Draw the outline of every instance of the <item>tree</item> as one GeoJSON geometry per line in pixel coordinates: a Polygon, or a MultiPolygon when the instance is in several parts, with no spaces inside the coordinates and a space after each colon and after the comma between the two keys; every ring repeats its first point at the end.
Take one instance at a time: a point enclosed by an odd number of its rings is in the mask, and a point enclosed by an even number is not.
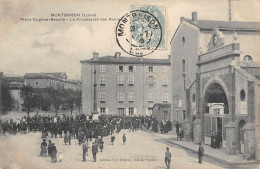
{"type": "Polygon", "coordinates": [[[76,97],[75,98],[75,93],[72,89],[69,89],[65,90],[65,102],[66,108],[68,106],[70,108],[71,114],[71,116],[74,109],[75,106],[74,105],[76,97]]]}
{"type": "Polygon", "coordinates": [[[49,87],[47,90],[47,94],[49,95],[51,102],[54,108],[55,108],[56,116],[58,115],[58,112],[61,104],[62,105],[64,102],[65,90],[62,88],[55,89],[54,87],[49,87]]]}
{"type": "Polygon", "coordinates": [[[2,102],[2,110],[3,114],[6,114],[11,111],[14,107],[15,101],[11,94],[10,87],[8,82],[2,79],[1,82],[1,86],[2,102]]]}
{"type": "Polygon", "coordinates": [[[82,102],[82,94],[81,90],[77,90],[76,92],[75,90],[75,104],[78,109],[79,114],[80,113],[82,102]]]}
{"type": "Polygon", "coordinates": [[[33,86],[23,86],[21,89],[21,96],[23,99],[23,104],[21,104],[22,106],[22,111],[27,112],[29,118],[30,111],[31,112],[33,112],[37,106],[36,99],[37,99],[32,87],[33,86]]]}

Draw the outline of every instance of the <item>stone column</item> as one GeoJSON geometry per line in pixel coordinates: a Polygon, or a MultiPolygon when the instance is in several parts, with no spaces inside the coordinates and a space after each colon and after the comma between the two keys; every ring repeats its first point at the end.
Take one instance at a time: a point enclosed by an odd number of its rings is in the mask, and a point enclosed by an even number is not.
{"type": "Polygon", "coordinates": [[[236,145],[237,141],[235,135],[236,137],[236,131],[235,122],[233,121],[229,121],[226,125],[225,127],[226,131],[226,144],[225,153],[231,155],[237,154],[237,147],[236,145]]]}
{"type": "Polygon", "coordinates": [[[190,92],[188,88],[186,91],[186,117],[183,123],[184,135],[184,140],[188,141],[192,141],[191,137],[192,131],[192,119],[190,114],[191,112],[190,96],[190,92]]]}
{"type": "Polygon", "coordinates": [[[204,117],[203,112],[203,99],[201,97],[200,87],[201,87],[200,75],[199,70],[197,74],[196,72],[196,119],[193,123],[194,142],[195,144],[200,143],[204,143],[204,137],[203,120],[204,117]]]}
{"type": "Polygon", "coordinates": [[[244,133],[244,153],[243,158],[247,160],[250,160],[255,159],[256,155],[256,147],[257,149],[256,143],[255,128],[255,124],[253,123],[248,123],[243,127],[244,133]]]}

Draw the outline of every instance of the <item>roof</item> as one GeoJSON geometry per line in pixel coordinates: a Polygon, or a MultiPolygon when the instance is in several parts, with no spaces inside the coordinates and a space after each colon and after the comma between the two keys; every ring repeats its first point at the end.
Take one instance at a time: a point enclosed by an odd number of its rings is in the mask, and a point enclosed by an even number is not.
{"type": "Polygon", "coordinates": [[[170,60],[166,59],[158,59],[142,58],[142,59],[135,57],[125,57],[121,56],[116,58],[115,56],[106,56],[102,57],[99,57],[98,60],[88,59],[90,60],[83,60],[79,62],[84,63],[98,63],[115,64],[157,64],[170,65],[170,60]]]}
{"type": "Polygon", "coordinates": [[[46,73],[42,72],[40,73],[26,73],[24,76],[24,78],[31,79],[36,79],[51,78],[58,78],[67,79],[67,77],[66,73],[62,72],[46,73]]]}
{"type": "Polygon", "coordinates": [[[251,22],[233,21],[225,21],[207,20],[197,20],[197,22],[194,22],[190,19],[183,19],[186,21],[192,24],[197,26],[202,29],[212,29],[217,28],[221,30],[233,30],[250,31],[260,31],[260,22],[251,22]]]}
{"type": "Polygon", "coordinates": [[[156,106],[160,108],[171,108],[171,104],[167,103],[156,103],[155,105],[154,103],[154,108],[156,106]]]}

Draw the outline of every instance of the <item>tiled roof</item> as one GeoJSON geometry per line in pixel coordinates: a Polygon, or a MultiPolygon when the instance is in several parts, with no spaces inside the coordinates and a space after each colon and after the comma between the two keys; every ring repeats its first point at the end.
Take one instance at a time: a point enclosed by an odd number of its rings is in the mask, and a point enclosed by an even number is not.
{"type": "Polygon", "coordinates": [[[166,59],[156,59],[142,58],[142,60],[139,59],[141,58],[133,57],[123,57],[121,56],[117,58],[114,57],[116,56],[105,56],[103,57],[99,57],[98,60],[88,59],[90,60],[83,60],[79,62],[84,63],[99,63],[116,64],[161,64],[170,65],[170,60],[166,59]]]}
{"type": "Polygon", "coordinates": [[[41,78],[39,79],[44,78],[60,78],[64,79],[65,78],[66,79],[67,78],[66,73],[64,78],[64,75],[63,77],[64,73],[60,72],[52,73],[46,73],[42,72],[40,73],[26,73],[24,76],[24,78],[30,78],[34,79],[41,78]]]}
{"type": "Polygon", "coordinates": [[[260,22],[251,22],[233,21],[225,21],[207,20],[199,20],[196,22],[192,22],[192,20],[190,19],[183,19],[186,21],[192,24],[197,26],[202,29],[212,29],[216,28],[224,30],[236,30],[253,31],[260,31],[260,22]]]}

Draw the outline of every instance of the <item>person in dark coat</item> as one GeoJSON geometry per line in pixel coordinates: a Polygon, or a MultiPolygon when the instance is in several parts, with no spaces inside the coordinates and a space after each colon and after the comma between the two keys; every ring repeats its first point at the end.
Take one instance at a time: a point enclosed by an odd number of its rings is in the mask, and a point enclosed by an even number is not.
{"type": "Polygon", "coordinates": [[[102,139],[102,137],[100,141],[99,139],[99,148],[102,153],[104,147],[104,143],[102,139]]]}
{"type": "Polygon", "coordinates": [[[199,145],[198,155],[199,159],[199,163],[202,163],[204,152],[204,148],[201,144],[200,142],[199,145]]]}
{"type": "Polygon", "coordinates": [[[47,157],[47,146],[46,139],[43,139],[43,142],[41,144],[41,149],[40,156],[43,157],[47,157]]]}
{"type": "Polygon", "coordinates": [[[166,148],[165,157],[165,162],[167,169],[171,168],[170,167],[171,158],[171,154],[168,147],[166,148]]]}
{"type": "Polygon", "coordinates": [[[126,139],[126,137],[124,133],[122,138],[123,140],[123,145],[125,145],[126,139]]]}
{"type": "Polygon", "coordinates": [[[96,162],[96,155],[98,151],[98,148],[97,143],[96,145],[93,141],[92,150],[92,151],[94,162],[96,162]]]}
{"type": "Polygon", "coordinates": [[[111,137],[111,141],[112,145],[114,144],[115,136],[112,135],[111,137]]]}
{"type": "Polygon", "coordinates": [[[51,141],[52,142],[53,141],[49,140],[48,149],[47,147],[48,151],[48,156],[51,157],[52,145],[51,141]]]}
{"type": "Polygon", "coordinates": [[[88,155],[88,147],[89,149],[87,140],[85,140],[82,146],[83,154],[83,162],[86,162],[86,155],[88,155]]]}
{"type": "Polygon", "coordinates": [[[51,161],[52,163],[56,163],[57,161],[57,150],[55,144],[56,143],[52,143],[52,147],[51,156],[51,161]]]}
{"type": "Polygon", "coordinates": [[[67,131],[64,136],[64,142],[66,146],[69,141],[69,134],[68,136],[67,131]]]}

